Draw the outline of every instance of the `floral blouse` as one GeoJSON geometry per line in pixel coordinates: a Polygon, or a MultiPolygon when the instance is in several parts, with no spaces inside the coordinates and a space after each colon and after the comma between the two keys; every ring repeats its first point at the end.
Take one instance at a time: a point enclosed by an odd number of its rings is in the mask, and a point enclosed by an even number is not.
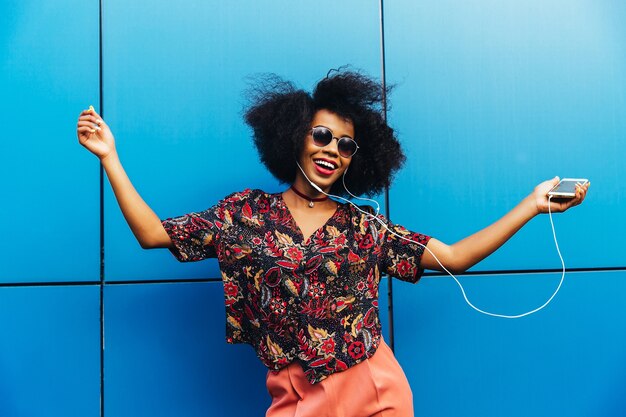
{"type": "MultiPolygon", "coordinates": [[[[173,243],[172,252],[179,261],[196,261],[211,257],[218,257],[223,281],[226,307],[227,337],[228,343],[247,343],[253,346],[262,362],[271,370],[276,371],[295,361],[300,363],[310,383],[319,382],[332,373],[342,371],[372,356],[380,343],[381,331],[378,308],[378,289],[381,272],[406,281],[416,282],[424,270],[419,266],[423,248],[391,234],[373,219],[371,206],[362,207],[371,215],[363,214],[348,204],[340,204],[330,219],[306,240],[289,211],[280,193],[268,194],[260,190],[246,190],[232,194],[208,210],[165,220],[163,224],[173,243]]],[[[426,245],[429,236],[410,232],[401,226],[387,224],[395,233],[426,245]]]]}

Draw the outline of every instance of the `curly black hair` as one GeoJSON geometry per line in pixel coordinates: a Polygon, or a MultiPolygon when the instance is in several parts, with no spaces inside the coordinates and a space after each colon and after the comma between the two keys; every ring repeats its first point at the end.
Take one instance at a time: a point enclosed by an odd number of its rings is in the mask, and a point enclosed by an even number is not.
{"type": "MultiPolygon", "coordinates": [[[[272,74],[255,78],[252,86],[247,91],[248,104],[245,110],[245,121],[253,129],[253,139],[261,160],[269,170],[280,182],[290,184],[295,180],[297,168],[296,161],[302,150],[315,113],[319,110],[326,109],[352,122],[359,150],[352,158],[345,180],[347,188],[354,194],[372,196],[381,192],[391,184],[394,174],[402,165],[406,159],[392,128],[388,126],[382,112],[383,88],[379,82],[359,72],[341,69],[330,71],[326,77],[318,82],[312,94],[297,88],[292,83],[272,74]]],[[[331,194],[347,195],[340,180],[331,187],[331,194]]]]}

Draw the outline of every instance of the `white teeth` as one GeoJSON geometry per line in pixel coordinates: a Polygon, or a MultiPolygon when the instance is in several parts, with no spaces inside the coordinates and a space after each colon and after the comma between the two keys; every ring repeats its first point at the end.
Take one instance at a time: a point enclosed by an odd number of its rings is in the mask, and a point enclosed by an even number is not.
{"type": "Polygon", "coordinates": [[[335,167],[332,163],[326,161],[320,160],[315,160],[314,162],[318,165],[319,165],[326,168],[333,169],[334,171],[335,167]]]}

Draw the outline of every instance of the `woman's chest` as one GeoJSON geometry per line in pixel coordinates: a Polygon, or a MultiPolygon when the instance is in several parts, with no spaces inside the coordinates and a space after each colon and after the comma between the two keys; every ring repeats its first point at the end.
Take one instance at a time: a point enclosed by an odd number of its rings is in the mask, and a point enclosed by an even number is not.
{"type": "Polygon", "coordinates": [[[255,217],[234,218],[230,227],[224,230],[219,240],[218,255],[222,270],[227,274],[244,274],[253,281],[254,288],[260,291],[262,287],[275,293],[284,292],[303,299],[314,299],[327,296],[337,297],[367,295],[371,297],[378,291],[374,287],[379,282],[378,259],[380,250],[374,230],[367,230],[354,223],[347,216],[334,215],[324,224],[312,231],[309,238],[305,239],[291,217],[280,211],[269,211],[255,217]]]}

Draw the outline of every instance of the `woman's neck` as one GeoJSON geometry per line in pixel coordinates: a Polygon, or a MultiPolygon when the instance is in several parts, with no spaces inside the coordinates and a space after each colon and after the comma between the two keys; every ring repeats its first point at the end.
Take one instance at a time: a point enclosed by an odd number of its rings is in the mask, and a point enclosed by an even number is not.
{"type": "MultiPolygon", "coordinates": [[[[310,182],[301,175],[297,175],[293,183],[292,182],[292,187],[301,193],[306,195],[309,198],[314,199],[327,197],[327,195],[312,186],[310,182]]],[[[331,189],[326,189],[322,188],[324,192],[329,193],[331,189]]]]}
{"type": "Polygon", "coordinates": [[[295,183],[283,193],[283,197],[287,199],[290,204],[289,205],[295,208],[319,209],[336,209],[336,202],[335,202],[322,193],[314,189],[309,184],[309,187],[303,187],[303,189],[299,188],[298,184],[295,183]]]}

